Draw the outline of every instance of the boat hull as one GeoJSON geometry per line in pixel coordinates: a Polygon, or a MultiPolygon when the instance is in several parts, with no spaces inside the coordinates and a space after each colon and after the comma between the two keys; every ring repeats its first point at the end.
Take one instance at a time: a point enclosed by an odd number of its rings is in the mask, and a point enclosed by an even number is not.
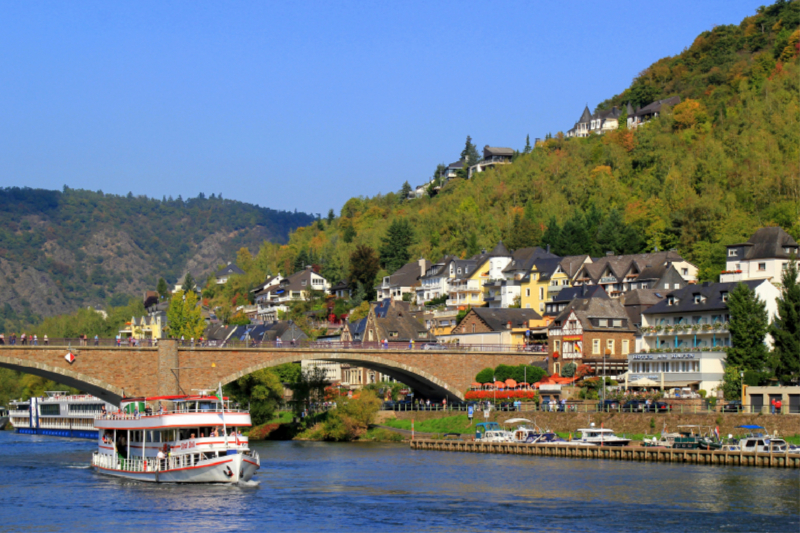
{"type": "Polygon", "coordinates": [[[98,431],[96,430],[59,429],[37,428],[16,428],[14,432],[21,434],[37,435],[61,437],[89,439],[96,440],[98,437],[98,431]]]}
{"type": "Polygon", "coordinates": [[[105,475],[146,482],[163,483],[236,483],[240,481],[249,481],[260,467],[257,463],[241,454],[235,454],[200,462],[196,465],[177,469],[145,472],[123,470],[93,465],[96,472],[105,475]]]}

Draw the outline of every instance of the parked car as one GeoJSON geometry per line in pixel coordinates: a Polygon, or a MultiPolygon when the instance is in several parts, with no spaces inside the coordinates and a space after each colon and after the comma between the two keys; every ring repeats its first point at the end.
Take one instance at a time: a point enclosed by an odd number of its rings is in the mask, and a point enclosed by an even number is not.
{"type": "Polygon", "coordinates": [[[664,401],[656,401],[651,404],[650,411],[658,413],[666,413],[672,411],[672,406],[664,401]]]}
{"type": "Polygon", "coordinates": [[[423,351],[424,350],[446,350],[447,348],[444,344],[434,343],[427,343],[422,346],[423,351]]]}
{"type": "Polygon", "coordinates": [[[721,408],[722,413],[738,413],[743,411],[743,406],[741,400],[733,400],[726,402],[721,408]]]}
{"type": "Polygon", "coordinates": [[[401,411],[412,410],[414,406],[411,400],[401,400],[399,401],[394,403],[394,405],[393,409],[396,410],[401,411]]]}
{"type": "Polygon", "coordinates": [[[625,402],[621,407],[621,411],[626,412],[644,412],[649,410],[649,406],[647,405],[646,400],[638,399],[633,399],[625,402]]]}
{"type": "Polygon", "coordinates": [[[393,401],[384,401],[382,405],[382,409],[385,410],[394,410],[395,408],[396,403],[393,401]]]}
{"type": "Polygon", "coordinates": [[[620,407],[620,402],[616,400],[610,399],[605,400],[598,403],[598,411],[610,412],[613,411],[618,411],[620,407]]]}

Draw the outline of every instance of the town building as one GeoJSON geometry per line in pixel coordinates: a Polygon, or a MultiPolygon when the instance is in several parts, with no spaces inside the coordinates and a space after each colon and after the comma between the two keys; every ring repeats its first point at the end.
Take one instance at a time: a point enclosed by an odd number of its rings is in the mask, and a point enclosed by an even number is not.
{"type": "Polygon", "coordinates": [[[775,284],[781,284],[783,270],[787,269],[791,259],[800,256],[800,248],[795,240],[780,227],[765,227],[756,231],[747,242],[727,246],[726,271],[722,272],[720,282],[728,282],[766,279],[775,284]]]}
{"type": "Polygon", "coordinates": [[[234,263],[228,262],[226,266],[221,269],[215,274],[216,282],[219,285],[226,284],[231,276],[236,275],[241,275],[246,273],[234,263]]]}
{"type": "Polygon", "coordinates": [[[257,315],[259,319],[266,321],[274,321],[278,319],[278,313],[288,311],[288,303],[295,301],[305,301],[309,299],[311,291],[328,292],[329,284],[325,278],[313,271],[312,267],[308,267],[285,278],[279,275],[268,279],[256,290],[254,299],[258,308],[257,315]]]}
{"type": "Polygon", "coordinates": [[[484,284],[489,281],[501,280],[505,279],[503,271],[512,259],[512,253],[500,242],[491,252],[484,251],[470,259],[475,261],[477,266],[474,270],[450,281],[449,290],[449,298],[446,303],[450,306],[465,309],[469,306],[485,306],[484,295],[484,284]]]}
{"type": "Polygon", "coordinates": [[[531,247],[515,250],[511,255],[511,261],[500,271],[501,278],[494,277],[484,282],[484,300],[491,308],[507,308],[515,306],[532,309],[530,302],[524,298],[527,287],[528,298],[530,294],[530,273],[535,264],[544,260],[559,261],[559,257],[539,247],[531,247]]]}
{"type": "Polygon", "coordinates": [[[543,323],[542,317],[534,310],[517,308],[505,309],[482,307],[475,307],[470,310],[450,335],[439,337],[440,342],[455,343],[462,345],[477,345],[516,346],[524,344],[524,335],[528,329],[541,327],[543,323]]]}
{"type": "Polygon", "coordinates": [[[419,285],[416,289],[416,304],[423,305],[427,302],[438,299],[449,294],[451,281],[460,278],[473,272],[478,266],[477,261],[473,260],[466,260],[458,259],[454,256],[446,256],[441,260],[434,264],[429,265],[424,275],[419,278],[419,285]]]}
{"type": "Polygon", "coordinates": [[[720,351],[704,352],[693,352],[651,353],[636,353],[628,355],[628,371],[625,377],[625,388],[632,387],[656,388],[667,391],[674,389],[689,389],[693,391],[704,390],[709,394],[720,386],[723,379],[725,363],[725,353],[720,351]]]}
{"type": "Polygon", "coordinates": [[[340,340],[343,342],[362,342],[364,332],[366,325],[367,319],[366,317],[355,321],[346,321],[342,330],[340,340]]]}
{"type": "Polygon", "coordinates": [[[392,342],[424,342],[435,341],[435,337],[416,319],[411,314],[410,303],[387,298],[372,304],[366,321],[362,342],[376,343],[385,340],[392,342]]]}
{"type": "Polygon", "coordinates": [[[120,336],[125,339],[131,337],[137,340],[149,340],[162,339],[166,338],[166,330],[168,322],[166,312],[162,310],[155,310],[155,306],[153,306],[153,311],[144,316],[138,317],[134,316],[119,332],[120,336]]]}
{"type": "Polygon", "coordinates": [[[621,375],[627,368],[628,356],[634,350],[636,329],[632,326],[623,306],[619,301],[608,297],[605,293],[598,291],[590,298],[574,299],[552,322],[548,327],[549,372],[559,374],[563,366],[569,363],[589,365],[597,375],[621,375]]]}
{"type": "MultiPolygon", "coordinates": [[[[688,350],[724,352],[725,348],[732,346],[728,325],[730,318],[727,303],[730,294],[740,282],[716,283],[705,282],[667,293],[664,299],[642,313],[643,352],[684,352],[688,350]]],[[[769,320],[772,321],[777,311],[777,299],[780,293],[778,289],[767,280],[750,280],[744,282],[766,305],[769,320]]]]}
{"type": "Polygon", "coordinates": [[[744,408],[744,412],[767,414],[772,412],[772,401],[781,400],[781,414],[800,414],[800,386],[745,386],[745,396],[743,400],[744,408]]]}
{"type": "Polygon", "coordinates": [[[506,164],[511,163],[515,152],[512,148],[500,147],[491,147],[486,145],[483,150],[483,158],[478,162],[476,164],[469,167],[468,177],[472,178],[473,174],[482,172],[497,165],[506,164]]]}
{"type": "Polygon", "coordinates": [[[404,300],[404,295],[409,294],[409,298],[416,297],[416,289],[421,285],[420,278],[425,275],[430,266],[430,262],[422,258],[417,261],[408,263],[392,274],[383,278],[382,283],[375,287],[378,300],[389,298],[396,300],[404,300]]]}
{"type": "Polygon", "coordinates": [[[680,96],[674,96],[669,98],[655,101],[647,105],[632,112],[629,105],[628,111],[627,124],[628,128],[637,128],[650,120],[659,116],[664,106],[668,106],[673,107],[681,102],[680,96]]]}
{"type": "Polygon", "coordinates": [[[601,285],[612,299],[618,297],[624,292],[635,289],[651,289],[674,290],[682,288],[689,282],[697,281],[697,267],[685,260],[674,250],[640,254],[620,255],[607,254],[603,257],[593,259],[591,263],[587,262],[581,265],[572,282],[574,286],[587,285],[601,285]]]}

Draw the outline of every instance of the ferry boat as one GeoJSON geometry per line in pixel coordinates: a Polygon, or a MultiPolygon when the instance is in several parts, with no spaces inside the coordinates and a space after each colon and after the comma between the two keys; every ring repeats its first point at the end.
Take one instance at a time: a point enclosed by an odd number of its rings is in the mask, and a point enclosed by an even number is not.
{"type": "Polygon", "coordinates": [[[200,395],[123,399],[119,411],[95,420],[95,426],[99,429],[98,450],[93,454],[91,465],[99,473],[142,481],[161,483],[235,483],[239,481],[249,481],[260,467],[260,459],[257,452],[249,449],[247,437],[242,436],[240,430],[252,426],[249,412],[232,408],[227,397],[200,395]]]}
{"type": "Polygon", "coordinates": [[[99,436],[94,424],[94,419],[105,411],[117,410],[117,407],[92,395],[84,394],[72,394],[66,391],[46,391],[43,397],[32,397],[27,400],[14,400],[9,402],[9,419],[16,433],[64,437],[95,439],[99,436]]]}

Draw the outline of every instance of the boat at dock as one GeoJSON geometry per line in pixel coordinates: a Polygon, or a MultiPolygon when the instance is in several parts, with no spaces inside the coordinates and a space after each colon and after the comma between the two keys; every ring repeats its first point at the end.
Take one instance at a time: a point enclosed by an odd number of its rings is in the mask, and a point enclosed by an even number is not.
{"type": "Polygon", "coordinates": [[[568,443],[573,445],[588,444],[598,446],[612,446],[617,447],[626,446],[630,443],[631,439],[619,437],[610,429],[596,428],[593,423],[590,428],[585,428],[576,430],[582,435],[578,438],[568,443]]]}
{"type": "Polygon", "coordinates": [[[86,394],[72,394],[66,391],[46,391],[44,396],[38,397],[32,397],[26,400],[13,400],[8,403],[10,407],[8,414],[10,421],[16,433],[25,434],[76,438],[97,439],[98,432],[94,425],[95,418],[105,411],[117,410],[116,406],[92,395],[86,394]]]}
{"type": "Polygon", "coordinates": [[[142,481],[161,483],[233,483],[250,480],[260,467],[260,459],[257,453],[249,448],[248,438],[241,435],[241,429],[252,426],[249,411],[231,408],[228,398],[201,394],[195,395],[123,399],[119,411],[97,419],[95,425],[99,431],[98,449],[92,456],[91,465],[98,473],[142,481]]]}

